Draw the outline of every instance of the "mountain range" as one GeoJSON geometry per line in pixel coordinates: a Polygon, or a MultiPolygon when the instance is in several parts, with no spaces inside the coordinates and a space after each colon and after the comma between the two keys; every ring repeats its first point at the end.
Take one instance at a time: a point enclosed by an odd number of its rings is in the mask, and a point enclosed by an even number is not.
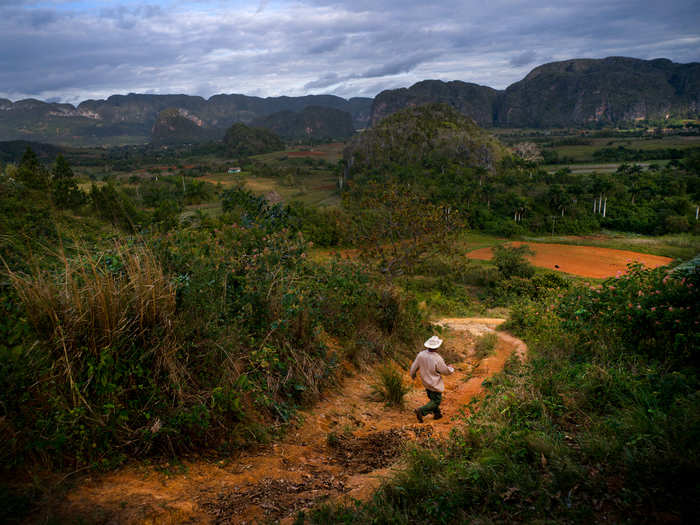
{"type": "Polygon", "coordinates": [[[373,99],[358,97],[347,100],[333,95],[311,95],[299,97],[252,97],[238,94],[213,96],[207,100],[199,96],[135,94],[111,96],[105,100],[87,100],[77,106],[29,99],[13,102],[0,98],[0,140],[30,140],[69,145],[145,143],[152,140],[163,143],[219,137],[235,122],[251,123],[279,131],[288,137],[321,136],[347,133],[348,115],[354,129],[365,128],[404,108],[435,102],[446,103],[485,127],[525,127],[542,128],[616,125],[645,119],[696,118],[700,115],[700,63],[678,64],[666,59],[645,60],[621,57],[611,57],[603,59],[575,59],[545,64],[535,68],[523,79],[502,90],[460,81],[425,80],[410,87],[383,91],[373,99]],[[337,111],[306,110],[310,107],[331,109],[337,111]]]}

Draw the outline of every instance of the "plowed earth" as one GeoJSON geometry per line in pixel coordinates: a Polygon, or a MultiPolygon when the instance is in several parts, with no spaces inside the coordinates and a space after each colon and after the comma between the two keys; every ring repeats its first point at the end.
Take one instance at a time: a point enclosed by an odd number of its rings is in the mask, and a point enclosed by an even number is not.
{"type": "Polygon", "coordinates": [[[437,323],[445,328],[445,343],[439,352],[457,369],[454,374],[445,378],[446,390],[441,408],[445,417],[435,422],[430,415],[421,425],[416,420],[412,410],[428,401],[419,379],[412,383],[404,408],[392,408],[372,399],[373,370],[358,374],[344,381],[343,385],[301,416],[299,426],[278,443],[222,461],[195,460],[173,466],[165,465],[154,466],[132,465],[110,473],[81,478],[63,500],[50,510],[55,517],[87,523],[120,524],[175,524],[194,523],[217,524],[246,524],[272,520],[290,524],[297,512],[325,501],[344,501],[367,498],[393,470],[401,468],[401,453],[407,444],[444,439],[460,417],[474,407],[470,402],[482,393],[484,380],[501,370],[512,353],[524,359],[527,349],[523,342],[502,332],[497,332],[499,339],[494,354],[480,361],[473,356],[474,338],[494,329],[503,319],[442,319],[437,323]]]}
{"type": "MultiPolygon", "coordinates": [[[[639,262],[650,268],[654,268],[666,265],[672,262],[671,258],[630,251],[590,246],[582,246],[557,244],[512,242],[512,245],[517,246],[525,244],[533,250],[535,255],[526,257],[533,265],[584,277],[597,278],[603,278],[612,277],[627,271],[627,263],[639,262]]],[[[481,248],[467,253],[468,258],[484,260],[492,259],[493,253],[491,248],[481,248]]]]}

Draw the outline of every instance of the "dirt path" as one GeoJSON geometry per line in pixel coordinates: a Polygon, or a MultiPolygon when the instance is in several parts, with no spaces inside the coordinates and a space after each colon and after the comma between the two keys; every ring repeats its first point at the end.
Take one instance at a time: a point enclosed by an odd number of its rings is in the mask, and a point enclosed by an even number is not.
{"type": "Polygon", "coordinates": [[[414,382],[403,409],[387,407],[371,399],[372,371],[347,379],[339,390],[331,393],[311,409],[302,413],[302,422],[281,441],[256,452],[217,462],[193,461],[174,466],[129,466],[112,473],[85,478],[70,492],[56,511],[62,516],[81,517],[87,522],[111,524],[254,523],[258,520],[278,520],[290,524],[298,511],[324,501],[367,497],[393,469],[400,468],[399,456],[406,442],[446,437],[471,400],[482,392],[484,379],[500,371],[512,353],[524,358],[527,348],[523,342],[507,334],[498,332],[499,340],[493,355],[479,361],[473,357],[474,338],[490,331],[504,320],[498,319],[459,318],[441,320],[436,323],[447,329],[442,354],[456,368],[456,373],[445,378],[446,390],[442,407],[445,418],[436,422],[429,416],[423,424],[418,424],[411,410],[427,401],[419,379],[414,382]]]}

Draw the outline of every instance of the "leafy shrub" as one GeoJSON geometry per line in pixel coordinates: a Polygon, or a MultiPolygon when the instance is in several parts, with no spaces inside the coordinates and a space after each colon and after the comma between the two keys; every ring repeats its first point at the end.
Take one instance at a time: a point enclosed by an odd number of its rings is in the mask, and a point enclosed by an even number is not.
{"type": "Polygon", "coordinates": [[[495,305],[506,305],[521,298],[527,298],[533,300],[540,300],[555,292],[568,289],[570,285],[569,281],[564,277],[559,274],[552,272],[538,274],[529,279],[515,276],[508,279],[504,279],[493,282],[490,287],[486,290],[485,295],[486,302],[495,305]]]}
{"type": "Polygon", "coordinates": [[[525,255],[533,255],[534,253],[527,245],[513,246],[498,245],[493,247],[493,260],[500,273],[507,279],[513,277],[517,277],[528,278],[534,276],[534,269],[530,263],[525,259],[525,255]]]}
{"type": "Polygon", "coordinates": [[[700,345],[700,335],[698,313],[700,277],[697,272],[685,274],[675,274],[664,268],[649,270],[638,264],[629,264],[627,273],[619,277],[606,280],[600,287],[575,289],[565,296],[558,306],[558,312],[565,321],[565,326],[573,331],[586,335],[584,340],[587,347],[592,348],[600,339],[601,334],[614,333],[617,340],[626,347],[657,359],[678,362],[698,363],[697,349],[700,345]]]}

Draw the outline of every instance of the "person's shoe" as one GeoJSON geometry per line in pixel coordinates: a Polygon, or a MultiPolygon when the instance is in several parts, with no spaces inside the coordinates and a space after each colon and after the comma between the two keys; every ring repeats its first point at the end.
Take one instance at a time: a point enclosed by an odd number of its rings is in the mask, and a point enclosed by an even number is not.
{"type": "Polygon", "coordinates": [[[423,417],[419,409],[415,409],[414,412],[417,418],[419,423],[423,423],[423,417]]]}
{"type": "Polygon", "coordinates": [[[434,414],[434,420],[438,420],[442,418],[443,416],[444,415],[440,412],[434,414]]]}

